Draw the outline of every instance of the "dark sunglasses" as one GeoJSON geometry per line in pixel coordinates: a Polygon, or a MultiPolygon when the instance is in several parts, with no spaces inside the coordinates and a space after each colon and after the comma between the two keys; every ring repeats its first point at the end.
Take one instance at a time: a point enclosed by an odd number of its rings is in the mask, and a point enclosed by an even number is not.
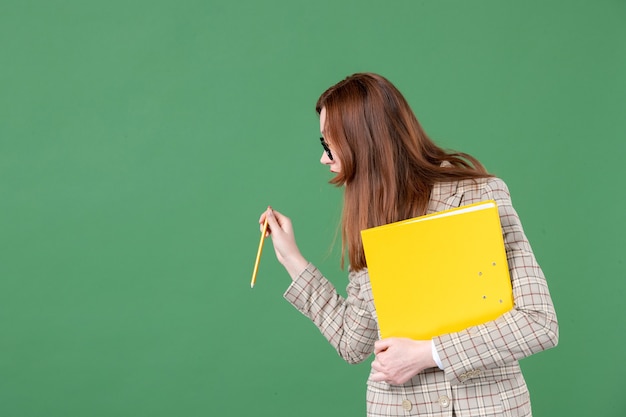
{"type": "Polygon", "coordinates": [[[331,161],[333,160],[333,157],[330,149],[327,143],[325,142],[323,137],[320,137],[320,141],[323,148],[326,153],[331,161]]]}

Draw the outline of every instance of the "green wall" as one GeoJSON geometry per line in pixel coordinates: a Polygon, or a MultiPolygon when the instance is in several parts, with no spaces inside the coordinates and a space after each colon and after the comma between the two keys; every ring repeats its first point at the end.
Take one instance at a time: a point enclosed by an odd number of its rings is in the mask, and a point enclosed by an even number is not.
{"type": "Polygon", "coordinates": [[[48,1],[2,0],[0,12],[0,417],[210,416],[364,416],[364,392],[369,363],[355,366],[344,364],[311,323],[281,298],[290,280],[267,245],[254,291],[248,287],[259,238],[257,219],[268,204],[292,217],[302,251],[343,291],[348,277],[338,266],[338,248],[331,249],[340,213],[341,191],[327,184],[330,174],[318,162],[321,152],[314,102],[323,90],[352,72],[371,71],[385,75],[403,91],[428,133],[443,146],[470,152],[507,183],[535,251],[548,279],[561,325],[560,346],[522,361],[536,416],[625,416],[624,387],[625,208],[623,159],[626,154],[626,2],[622,0],[516,1],[417,0],[377,1],[202,0],[48,1]]]}

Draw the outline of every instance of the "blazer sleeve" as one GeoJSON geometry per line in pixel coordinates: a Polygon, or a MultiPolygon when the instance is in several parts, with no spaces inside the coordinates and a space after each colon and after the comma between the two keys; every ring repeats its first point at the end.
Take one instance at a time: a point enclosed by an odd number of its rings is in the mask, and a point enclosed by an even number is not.
{"type": "MultiPolygon", "coordinates": [[[[558,342],[558,325],[556,315],[545,277],[537,262],[522,228],[520,220],[512,205],[507,185],[501,180],[495,178],[488,181],[477,198],[481,200],[494,199],[498,205],[514,298],[514,308],[495,320],[456,333],[446,334],[433,339],[442,362],[447,380],[454,385],[467,382],[481,375],[483,371],[504,366],[533,354],[555,346],[558,342]]],[[[466,201],[472,199],[463,197],[466,201]]]]}
{"type": "Polygon", "coordinates": [[[354,364],[364,361],[374,350],[374,343],[378,337],[376,321],[367,307],[367,274],[359,272],[350,274],[350,281],[347,287],[347,298],[343,298],[329,281],[325,279],[317,268],[310,263],[306,268],[292,283],[284,295],[285,299],[311,320],[346,362],[354,364]]]}

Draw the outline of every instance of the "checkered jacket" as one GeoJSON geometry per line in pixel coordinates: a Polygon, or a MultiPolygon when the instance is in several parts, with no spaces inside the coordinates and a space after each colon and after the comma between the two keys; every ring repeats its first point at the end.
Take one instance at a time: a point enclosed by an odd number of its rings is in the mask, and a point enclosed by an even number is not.
{"type": "MultiPolygon", "coordinates": [[[[370,416],[531,416],[529,393],[518,363],[520,359],[555,346],[558,341],[558,324],[546,281],[524,233],[518,216],[513,208],[506,184],[497,177],[477,180],[466,180],[437,184],[433,189],[428,208],[431,213],[491,199],[497,201],[511,277],[515,307],[495,320],[454,333],[442,335],[433,339],[444,369],[433,368],[423,371],[402,386],[367,380],[367,416],[370,416]]],[[[333,285],[310,263],[305,270],[295,279],[285,293],[285,298],[301,312],[310,318],[340,355],[349,363],[358,363],[365,360],[373,353],[374,343],[378,338],[377,318],[367,271],[350,272],[346,298],[339,295],[333,285]]]]}

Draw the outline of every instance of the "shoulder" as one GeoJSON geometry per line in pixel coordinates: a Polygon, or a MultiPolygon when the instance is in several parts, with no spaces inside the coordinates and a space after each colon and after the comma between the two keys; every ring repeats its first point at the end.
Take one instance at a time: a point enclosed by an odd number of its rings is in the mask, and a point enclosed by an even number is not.
{"type": "Polygon", "coordinates": [[[495,177],[490,177],[486,178],[458,180],[434,184],[429,203],[428,212],[431,213],[491,199],[497,200],[503,198],[508,198],[509,192],[507,185],[502,179],[495,177]]]}

